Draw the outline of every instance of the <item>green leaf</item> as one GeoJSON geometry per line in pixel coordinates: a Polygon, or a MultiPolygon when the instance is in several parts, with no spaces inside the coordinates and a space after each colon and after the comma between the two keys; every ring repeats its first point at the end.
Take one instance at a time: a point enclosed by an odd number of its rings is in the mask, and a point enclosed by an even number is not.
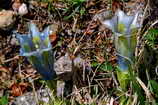
{"type": "Polygon", "coordinates": [[[107,62],[106,62],[102,64],[100,68],[104,71],[111,71],[113,68],[111,64],[107,62]]]}
{"type": "Polygon", "coordinates": [[[131,98],[132,97],[128,97],[122,96],[120,100],[120,105],[131,105],[131,101],[132,103],[131,98]]]}
{"type": "Polygon", "coordinates": [[[86,10],[84,9],[86,8],[81,8],[80,11],[81,16],[84,15],[86,10]]]}
{"type": "Polygon", "coordinates": [[[7,105],[8,104],[8,100],[7,96],[4,96],[0,98],[0,105],[7,105]]]}
{"type": "Polygon", "coordinates": [[[86,1],[84,0],[68,0],[74,5],[79,5],[83,3],[84,2],[86,1]]]}
{"type": "Polygon", "coordinates": [[[101,65],[97,62],[92,62],[91,65],[93,67],[98,67],[96,66],[101,65]]]}
{"type": "Polygon", "coordinates": [[[129,72],[124,72],[117,70],[117,77],[120,84],[120,88],[121,86],[122,90],[126,91],[128,88],[127,88],[130,82],[130,80],[129,75],[130,77],[129,72]]]}
{"type": "Polygon", "coordinates": [[[145,37],[145,39],[150,43],[148,44],[152,46],[150,47],[154,47],[155,44],[158,44],[158,39],[157,41],[158,37],[158,29],[152,29],[148,30],[148,32],[145,37]]]}
{"type": "Polygon", "coordinates": [[[150,88],[152,92],[153,94],[154,92],[154,94],[158,99],[158,83],[154,80],[150,80],[149,82],[150,88]]]}

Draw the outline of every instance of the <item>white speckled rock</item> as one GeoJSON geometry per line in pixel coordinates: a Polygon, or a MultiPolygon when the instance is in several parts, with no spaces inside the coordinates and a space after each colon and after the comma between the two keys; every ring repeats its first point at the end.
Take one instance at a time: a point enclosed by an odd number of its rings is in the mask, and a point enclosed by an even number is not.
{"type": "Polygon", "coordinates": [[[27,7],[25,3],[21,4],[21,5],[18,10],[18,14],[21,15],[25,15],[29,12],[28,11],[27,7]]]}
{"type": "Polygon", "coordinates": [[[0,29],[6,29],[10,28],[10,25],[11,27],[14,23],[15,19],[14,17],[15,13],[13,11],[9,10],[3,10],[1,11],[0,12],[0,29]]]}

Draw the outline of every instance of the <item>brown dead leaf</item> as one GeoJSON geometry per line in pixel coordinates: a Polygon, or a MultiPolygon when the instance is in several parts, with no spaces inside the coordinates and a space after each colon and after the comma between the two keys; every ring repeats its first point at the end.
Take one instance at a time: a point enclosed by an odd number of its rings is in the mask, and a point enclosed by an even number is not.
{"type": "Polygon", "coordinates": [[[117,9],[121,9],[122,11],[123,7],[123,3],[119,1],[115,0],[112,2],[112,11],[115,13],[117,9]]]}
{"type": "Polygon", "coordinates": [[[37,1],[31,0],[29,3],[34,6],[37,7],[39,4],[37,1]]]}
{"type": "Polygon", "coordinates": [[[28,86],[28,83],[24,83],[23,82],[19,83],[19,84],[21,88],[22,92],[24,92],[28,86]]]}
{"type": "Polygon", "coordinates": [[[99,34],[98,36],[95,40],[94,42],[98,45],[102,43],[101,36],[99,34]]]}
{"type": "Polygon", "coordinates": [[[86,8],[88,8],[92,6],[95,6],[95,2],[92,0],[88,0],[87,5],[86,3],[86,8]]]}
{"type": "Polygon", "coordinates": [[[97,13],[98,12],[94,9],[90,9],[89,11],[88,9],[88,13],[93,14],[97,13]]]}
{"type": "Polygon", "coordinates": [[[22,95],[22,91],[19,85],[17,84],[13,84],[11,87],[11,94],[14,96],[21,96],[22,95]]]}
{"type": "Polygon", "coordinates": [[[8,69],[4,67],[0,66],[0,72],[4,72],[9,73],[9,69],[8,69]]]}
{"type": "Polygon", "coordinates": [[[95,28],[99,25],[95,22],[91,22],[88,26],[87,29],[86,29],[84,34],[89,35],[91,35],[95,30],[95,28]]]}
{"type": "Polygon", "coordinates": [[[88,30],[87,29],[85,33],[86,35],[90,35],[95,31],[90,29],[89,29],[88,30]]]}
{"type": "Polygon", "coordinates": [[[110,57],[108,61],[110,62],[115,61],[116,61],[117,57],[115,56],[111,56],[113,57],[110,57]]]}
{"type": "Polygon", "coordinates": [[[105,62],[105,58],[101,56],[97,56],[97,59],[99,63],[101,63],[105,62]]]}
{"type": "Polygon", "coordinates": [[[50,41],[53,42],[57,39],[57,35],[55,34],[50,34],[49,37],[50,41]]]}
{"type": "Polygon", "coordinates": [[[71,60],[73,60],[77,57],[75,55],[71,54],[70,57],[71,60]]]}
{"type": "Polygon", "coordinates": [[[46,8],[48,7],[48,3],[41,2],[40,5],[41,7],[46,8]]]}
{"type": "Polygon", "coordinates": [[[28,86],[28,84],[26,83],[18,83],[20,84],[14,83],[15,84],[11,85],[11,94],[14,96],[21,96],[24,92],[28,86]]]}
{"type": "Polygon", "coordinates": [[[55,42],[55,41],[57,38],[57,34],[56,34],[58,30],[58,25],[57,24],[53,24],[49,26],[50,28],[51,34],[49,36],[51,42],[55,42]]]}

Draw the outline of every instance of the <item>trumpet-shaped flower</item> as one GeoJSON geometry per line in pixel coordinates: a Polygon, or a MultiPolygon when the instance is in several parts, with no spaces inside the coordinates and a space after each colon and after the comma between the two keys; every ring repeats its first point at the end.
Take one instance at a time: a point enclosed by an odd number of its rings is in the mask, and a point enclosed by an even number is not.
{"type": "Polygon", "coordinates": [[[136,29],[140,27],[140,25],[138,23],[138,13],[133,16],[129,16],[124,13],[123,11],[119,10],[117,10],[115,14],[111,19],[107,20],[106,20],[102,23],[105,25],[115,33],[115,35],[121,36],[122,34],[127,35],[131,35],[132,32],[136,29]]]}
{"type": "Polygon", "coordinates": [[[109,20],[105,20],[103,23],[105,26],[113,31],[115,39],[114,41],[118,57],[118,65],[120,69],[121,70],[125,71],[128,70],[129,66],[130,66],[134,59],[134,53],[136,45],[136,33],[138,29],[141,26],[138,23],[138,12],[137,14],[133,16],[129,16],[124,13],[123,11],[119,10],[118,9],[114,16],[110,19],[109,20]]]}
{"type": "Polygon", "coordinates": [[[31,63],[36,68],[37,72],[38,72],[42,75],[45,80],[51,80],[55,78],[56,78],[56,72],[54,70],[54,59],[52,49],[52,47],[49,39],[50,31],[49,27],[45,28],[43,32],[39,32],[39,31],[35,24],[31,23],[29,26],[29,33],[27,34],[22,34],[16,33],[17,38],[19,41],[21,47],[20,51],[20,55],[22,56],[26,56],[31,63]]]}

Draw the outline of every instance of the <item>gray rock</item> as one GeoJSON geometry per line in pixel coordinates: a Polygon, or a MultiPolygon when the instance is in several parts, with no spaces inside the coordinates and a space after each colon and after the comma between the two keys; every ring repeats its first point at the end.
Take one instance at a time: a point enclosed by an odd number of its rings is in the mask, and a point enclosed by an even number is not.
{"type": "Polygon", "coordinates": [[[39,105],[40,102],[48,104],[50,99],[51,99],[50,96],[52,95],[50,90],[47,88],[46,89],[42,89],[35,92],[37,93],[29,92],[21,96],[17,97],[14,101],[9,104],[11,105],[39,105]],[[37,94],[37,97],[35,97],[35,94],[37,94]]]}

